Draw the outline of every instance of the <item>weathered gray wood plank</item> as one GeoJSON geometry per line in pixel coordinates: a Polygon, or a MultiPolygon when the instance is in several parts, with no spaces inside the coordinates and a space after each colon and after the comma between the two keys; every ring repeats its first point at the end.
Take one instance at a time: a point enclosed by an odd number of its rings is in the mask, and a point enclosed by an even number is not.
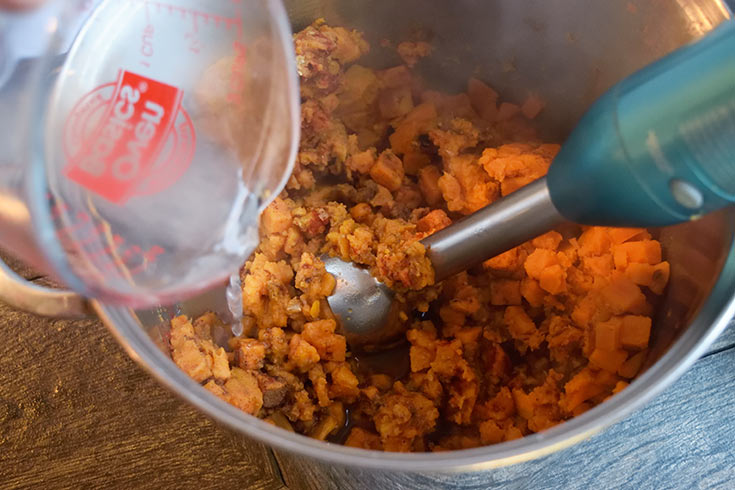
{"type": "Polygon", "coordinates": [[[331,466],[283,454],[277,454],[286,484],[292,489],[378,489],[387,488],[399,490],[430,488],[478,489],[492,488],[527,489],[672,489],[732,489],[735,478],[735,357],[735,348],[703,358],[672,387],[641,411],[589,440],[548,457],[518,465],[479,473],[440,475],[416,474],[390,474],[331,466]]]}
{"type": "Polygon", "coordinates": [[[0,487],[89,488],[229,488],[276,489],[283,488],[275,462],[268,448],[242,438],[233,439],[230,434],[172,395],[131,361],[98,320],[76,321],[47,320],[18,312],[0,303],[0,487]]]}

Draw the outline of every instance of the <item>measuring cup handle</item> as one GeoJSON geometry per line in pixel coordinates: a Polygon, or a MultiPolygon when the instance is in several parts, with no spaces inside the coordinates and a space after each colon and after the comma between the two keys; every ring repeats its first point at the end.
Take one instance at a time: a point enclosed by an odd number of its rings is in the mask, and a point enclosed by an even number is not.
{"type": "Polygon", "coordinates": [[[24,279],[9,268],[4,262],[0,259],[0,299],[12,306],[24,311],[42,316],[61,318],[81,318],[88,317],[93,314],[88,302],[85,298],[71,291],[57,290],[36,285],[24,279]]]}

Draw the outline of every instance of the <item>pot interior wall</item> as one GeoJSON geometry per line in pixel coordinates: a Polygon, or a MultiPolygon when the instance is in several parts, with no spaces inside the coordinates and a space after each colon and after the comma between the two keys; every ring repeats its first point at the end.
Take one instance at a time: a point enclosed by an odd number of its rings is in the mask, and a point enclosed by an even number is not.
{"type": "MultiPolygon", "coordinates": [[[[427,80],[442,90],[463,91],[469,77],[474,76],[488,82],[507,100],[520,102],[531,92],[539,94],[549,103],[539,119],[544,136],[551,141],[561,141],[592,101],[611,85],[635,70],[708,31],[727,17],[727,11],[716,1],[618,1],[596,2],[593,9],[587,0],[516,0],[432,2],[424,0],[344,0],[306,1],[290,0],[286,2],[295,29],[301,29],[316,18],[323,17],[332,24],[355,28],[365,32],[372,47],[371,54],[362,62],[373,67],[391,66],[399,62],[393,50],[381,47],[381,41],[387,40],[394,44],[403,40],[430,40],[436,52],[418,66],[427,80]]],[[[671,280],[655,320],[649,365],[657,360],[686,329],[709,294],[732,246],[734,214],[722,212],[697,221],[658,230],[665,257],[671,264],[671,280]]],[[[139,321],[164,352],[169,318],[178,314],[197,315],[209,310],[227,315],[224,289],[216,289],[192,300],[171,306],[136,312],[139,321]]]]}

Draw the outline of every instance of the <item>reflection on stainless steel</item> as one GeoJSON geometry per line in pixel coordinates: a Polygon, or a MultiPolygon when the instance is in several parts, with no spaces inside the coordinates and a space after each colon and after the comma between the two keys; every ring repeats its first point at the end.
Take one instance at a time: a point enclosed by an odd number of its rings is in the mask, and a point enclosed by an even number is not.
{"type": "MultiPolygon", "coordinates": [[[[547,231],[564,221],[551,201],[545,178],[541,178],[442,230],[422,240],[434,269],[437,282],[495,256],[547,231]]],[[[380,347],[380,342],[393,340],[406,326],[398,314],[400,305],[393,301],[393,295],[389,288],[375,278],[365,269],[336,257],[323,257],[327,271],[336,277],[337,282],[334,292],[328,298],[328,303],[338,319],[352,349],[368,346],[375,348],[380,347]]]]}
{"type": "Polygon", "coordinates": [[[390,344],[403,330],[400,326],[401,322],[399,318],[400,306],[395,302],[392,291],[384,284],[376,280],[368,270],[344,261],[337,257],[323,256],[326,271],[335,276],[336,282],[334,293],[328,298],[329,307],[338,319],[342,330],[352,348],[361,348],[382,347],[381,343],[390,344]]]}
{"type": "Polygon", "coordinates": [[[551,201],[545,178],[541,178],[498,201],[478,211],[458,222],[426,238],[421,242],[429,248],[427,253],[435,270],[435,279],[439,281],[516,246],[549,230],[564,221],[563,217],[559,214],[551,201]]]}

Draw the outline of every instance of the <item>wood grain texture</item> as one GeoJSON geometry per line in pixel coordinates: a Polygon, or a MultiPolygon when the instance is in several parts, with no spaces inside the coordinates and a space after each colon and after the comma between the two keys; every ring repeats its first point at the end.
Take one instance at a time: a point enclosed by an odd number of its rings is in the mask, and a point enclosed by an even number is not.
{"type": "Polygon", "coordinates": [[[43,486],[46,488],[227,488],[233,486],[256,489],[274,489],[283,488],[275,462],[268,448],[240,437],[236,438],[172,395],[134,364],[97,320],[75,321],[49,320],[18,312],[0,303],[0,464],[0,488],[43,486]]]}
{"type": "Polygon", "coordinates": [[[467,489],[505,488],[510,489],[684,489],[732,489],[735,476],[735,355],[734,348],[703,358],[672,387],[645,408],[587,441],[539,460],[483,472],[456,474],[395,474],[330,466],[287,455],[277,455],[284,479],[290,489],[332,489],[347,490],[388,488],[398,490],[410,490],[428,488],[467,489]]]}

